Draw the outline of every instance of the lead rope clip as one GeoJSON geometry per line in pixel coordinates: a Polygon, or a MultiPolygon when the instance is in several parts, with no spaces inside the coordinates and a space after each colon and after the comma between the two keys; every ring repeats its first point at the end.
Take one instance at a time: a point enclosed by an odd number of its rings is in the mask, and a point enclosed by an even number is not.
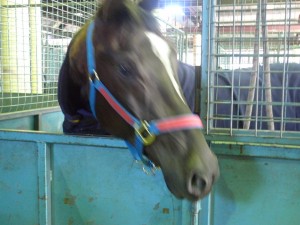
{"type": "Polygon", "coordinates": [[[141,166],[143,172],[147,175],[151,176],[155,176],[157,168],[151,161],[147,161],[149,162],[146,164],[142,161],[139,160],[135,160],[136,163],[140,166],[141,166]]]}

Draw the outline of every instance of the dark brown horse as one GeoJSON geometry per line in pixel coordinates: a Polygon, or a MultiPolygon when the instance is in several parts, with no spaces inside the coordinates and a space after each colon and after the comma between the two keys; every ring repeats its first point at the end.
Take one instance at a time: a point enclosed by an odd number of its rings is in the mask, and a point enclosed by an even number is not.
{"type": "MultiPolygon", "coordinates": [[[[198,116],[193,115],[187,104],[178,80],[176,53],[172,47],[162,36],[156,21],[150,12],[157,1],[145,0],[141,2],[139,6],[128,0],[106,0],[93,19],[84,26],[75,36],[71,42],[59,75],[59,88],[58,99],[65,117],[64,129],[67,134],[69,124],[80,124],[83,118],[92,111],[93,118],[89,119],[91,123],[98,122],[105,131],[125,140],[136,159],[140,159],[146,164],[159,166],[162,170],[167,185],[172,193],[179,198],[186,198],[193,201],[200,199],[210,192],[213,184],[219,174],[218,161],[208,146],[201,130],[202,124],[198,116]]],[[[99,130],[90,133],[100,133],[99,130]]]]}

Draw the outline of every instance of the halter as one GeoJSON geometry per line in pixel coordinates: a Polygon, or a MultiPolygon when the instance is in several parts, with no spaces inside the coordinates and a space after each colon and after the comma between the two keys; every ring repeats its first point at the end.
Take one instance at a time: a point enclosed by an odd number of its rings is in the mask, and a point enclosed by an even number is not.
{"type": "Polygon", "coordinates": [[[118,101],[110,92],[101,81],[96,71],[96,67],[95,63],[93,42],[92,38],[94,29],[94,21],[91,21],[88,28],[86,41],[87,53],[87,63],[90,82],[90,86],[89,101],[92,113],[96,119],[95,105],[96,95],[96,90],[101,94],[115,111],[134,129],[135,133],[135,140],[133,144],[126,140],[125,141],[134,158],[139,161],[141,161],[152,170],[155,169],[155,165],[148,159],[143,155],[143,148],[152,144],[155,140],[158,135],[165,133],[173,132],[181,130],[198,129],[202,129],[203,125],[198,115],[191,114],[183,115],[156,120],[148,121],[139,119],[135,117],[121,105],[118,101]]]}

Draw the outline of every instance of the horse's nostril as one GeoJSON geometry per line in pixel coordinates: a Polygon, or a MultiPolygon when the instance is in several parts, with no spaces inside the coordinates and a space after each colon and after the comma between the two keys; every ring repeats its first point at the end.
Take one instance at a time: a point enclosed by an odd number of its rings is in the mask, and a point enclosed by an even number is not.
{"type": "Polygon", "coordinates": [[[206,181],[198,176],[199,175],[194,174],[192,177],[191,182],[192,186],[199,188],[200,190],[204,189],[206,185],[206,181]]]}
{"type": "Polygon", "coordinates": [[[196,197],[198,197],[202,194],[205,189],[207,185],[207,181],[203,177],[196,173],[194,173],[190,178],[190,180],[188,182],[188,190],[190,194],[196,197]]]}

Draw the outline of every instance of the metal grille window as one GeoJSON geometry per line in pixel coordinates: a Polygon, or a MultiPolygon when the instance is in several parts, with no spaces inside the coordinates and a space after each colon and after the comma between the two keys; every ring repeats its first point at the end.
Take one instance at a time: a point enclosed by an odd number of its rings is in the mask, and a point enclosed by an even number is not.
{"type": "Polygon", "coordinates": [[[209,37],[207,51],[204,55],[207,59],[207,69],[203,69],[207,75],[207,114],[207,133],[224,133],[232,135],[241,135],[244,131],[248,135],[267,135],[283,136],[289,131],[300,131],[300,41],[299,37],[300,33],[300,1],[269,1],[263,0],[253,1],[241,0],[231,1],[221,0],[214,3],[213,1],[207,5],[209,10],[205,19],[206,30],[209,37]]]}
{"type": "Polygon", "coordinates": [[[176,45],[178,53],[178,58],[182,61],[192,65],[199,66],[201,65],[201,42],[202,38],[201,31],[201,27],[202,5],[200,0],[160,0],[158,5],[159,9],[155,13],[159,19],[163,22],[162,30],[169,39],[174,41],[176,45]]]}
{"type": "MultiPolygon", "coordinates": [[[[57,97],[57,84],[59,71],[69,43],[72,37],[85,22],[85,21],[93,16],[102,1],[96,0],[65,0],[61,1],[51,0],[0,0],[0,89],[0,114],[10,113],[19,111],[40,109],[58,106],[57,97]]],[[[174,44],[178,51],[178,58],[183,59],[185,51],[185,33],[177,28],[172,22],[170,24],[160,19],[161,28],[164,33],[174,44]]]]}
{"type": "Polygon", "coordinates": [[[60,67],[68,45],[74,33],[84,24],[85,20],[91,17],[98,7],[98,1],[95,0],[89,1],[78,0],[74,1],[57,1],[53,0],[49,1],[39,0],[0,0],[0,105],[0,113],[11,113],[11,112],[57,106],[57,82],[60,67]]]}

